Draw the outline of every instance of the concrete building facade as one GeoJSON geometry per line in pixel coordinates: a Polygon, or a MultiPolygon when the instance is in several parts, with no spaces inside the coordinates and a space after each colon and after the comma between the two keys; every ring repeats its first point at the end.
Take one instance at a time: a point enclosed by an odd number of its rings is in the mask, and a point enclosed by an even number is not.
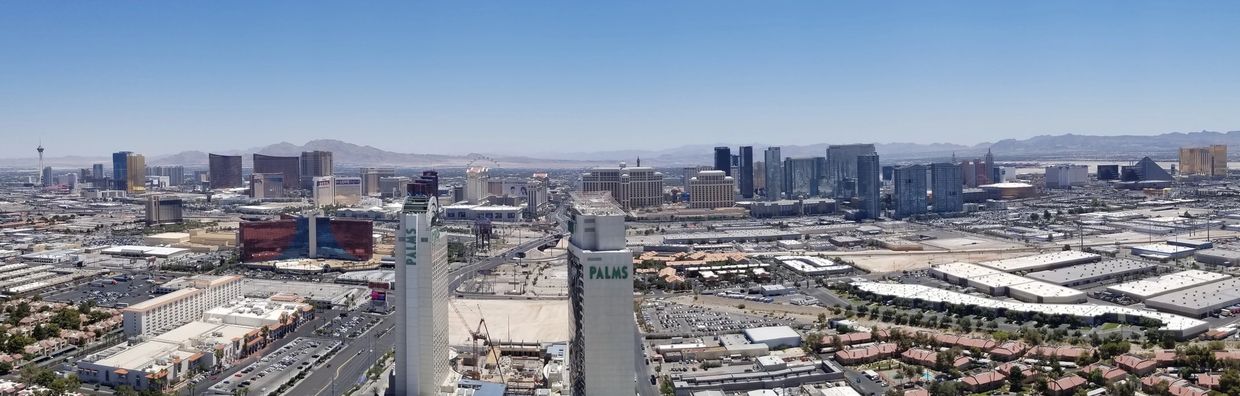
{"type": "Polygon", "coordinates": [[[124,334],[130,337],[157,334],[197,319],[207,311],[230,301],[242,297],[241,284],[242,277],[237,275],[220,276],[196,275],[188,279],[192,286],[132,305],[122,310],[124,334]]]}
{"type": "Polygon", "coordinates": [[[697,176],[691,179],[689,187],[690,208],[718,208],[735,206],[736,201],[735,188],[736,181],[733,177],[727,176],[721,171],[715,170],[697,172],[697,176]]]}
{"type": "Polygon", "coordinates": [[[636,343],[632,307],[633,280],[631,275],[633,255],[626,247],[624,212],[607,194],[579,194],[574,197],[571,209],[569,256],[570,338],[568,355],[570,394],[577,395],[627,396],[634,392],[630,374],[635,366],[636,343]]]}
{"type": "Polygon", "coordinates": [[[380,179],[387,177],[395,177],[395,168],[364,167],[360,169],[361,187],[361,194],[365,196],[375,195],[380,193],[380,179]]]}
{"type": "Polygon", "coordinates": [[[663,174],[650,167],[599,167],[582,174],[581,192],[609,192],[613,198],[626,210],[660,206],[663,201],[663,174]]]}
{"type": "Polygon", "coordinates": [[[1075,187],[1084,186],[1088,181],[1088,167],[1084,165],[1060,164],[1045,167],[1045,179],[1046,187],[1050,189],[1065,189],[1075,187]]]}
{"type": "Polygon", "coordinates": [[[397,311],[396,373],[393,389],[397,395],[438,395],[449,374],[448,359],[448,286],[447,233],[440,230],[438,215],[439,210],[434,190],[422,182],[411,186],[410,196],[406,200],[401,213],[396,247],[397,311]]]}

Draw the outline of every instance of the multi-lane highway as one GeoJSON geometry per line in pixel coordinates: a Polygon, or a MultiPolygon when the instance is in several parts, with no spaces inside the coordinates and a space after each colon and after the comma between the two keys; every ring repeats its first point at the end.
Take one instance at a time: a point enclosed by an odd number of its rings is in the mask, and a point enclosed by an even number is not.
{"type": "Polygon", "coordinates": [[[492,269],[497,267],[515,256],[516,253],[528,251],[542,245],[555,241],[559,238],[554,235],[548,235],[533,240],[522,243],[514,247],[509,249],[498,255],[486,258],[453,271],[449,275],[449,290],[456,290],[461,283],[470,278],[479,271],[492,269]]]}
{"type": "Polygon", "coordinates": [[[347,341],[342,349],[328,361],[330,367],[326,364],[318,366],[305,378],[287,393],[291,395],[340,395],[352,386],[361,384],[364,379],[366,371],[371,367],[389,350],[395,346],[395,330],[392,318],[385,316],[381,321],[356,339],[347,341]]]}

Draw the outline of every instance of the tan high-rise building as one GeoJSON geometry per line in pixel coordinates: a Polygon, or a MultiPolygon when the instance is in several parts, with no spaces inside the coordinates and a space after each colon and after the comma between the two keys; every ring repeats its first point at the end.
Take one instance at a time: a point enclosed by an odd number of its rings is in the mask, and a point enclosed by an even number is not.
{"type": "Polygon", "coordinates": [[[689,182],[689,196],[690,208],[722,208],[735,206],[736,199],[735,188],[736,183],[733,177],[727,176],[724,172],[716,170],[698,172],[689,182]]]}
{"type": "Polygon", "coordinates": [[[1179,149],[1179,174],[1187,176],[1225,177],[1227,173],[1227,145],[1212,145],[1208,147],[1192,147],[1179,149]]]}
{"type": "Polygon", "coordinates": [[[663,203],[663,174],[650,167],[621,167],[598,167],[582,174],[581,185],[581,192],[599,192],[606,191],[611,193],[612,197],[625,210],[641,208],[657,207],[663,203]]]}

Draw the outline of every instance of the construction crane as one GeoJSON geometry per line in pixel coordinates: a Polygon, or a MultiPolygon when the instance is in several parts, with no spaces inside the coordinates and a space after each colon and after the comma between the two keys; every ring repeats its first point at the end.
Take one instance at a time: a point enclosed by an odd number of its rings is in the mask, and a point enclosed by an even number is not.
{"type": "MultiPolygon", "coordinates": [[[[485,361],[493,355],[496,360],[496,370],[499,374],[501,383],[507,383],[503,369],[499,367],[501,358],[498,348],[490,339],[489,329],[486,324],[485,318],[480,318],[477,330],[471,332],[473,352],[475,359],[475,371],[480,375],[485,367],[485,361]],[[487,349],[485,356],[479,354],[478,345],[479,340],[483,341],[484,345],[487,349]]],[[[480,306],[479,311],[481,312],[480,306]]]]}

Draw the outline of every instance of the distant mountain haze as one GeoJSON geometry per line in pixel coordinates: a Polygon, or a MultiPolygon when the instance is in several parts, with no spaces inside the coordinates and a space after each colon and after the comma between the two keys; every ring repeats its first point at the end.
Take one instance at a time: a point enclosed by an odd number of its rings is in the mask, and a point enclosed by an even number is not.
{"type": "MultiPolygon", "coordinates": [[[[627,150],[531,153],[527,155],[480,153],[457,155],[398,153],[367,145],[359,145],[335,139],[311,140],[303,145],[284,142],[248,149],[213,151],[217,154],[242,155],[245,166],[249,167],[254,153],[282,156],[296,156],[305,151],[321,150],[333,152],[334,163],[339,166],[444,167],[461,167],[476,160],[486,163],[493,161],[506,168],[535,168],[564,169],[616,164],[623,161],[633,166],[640,157],[644,166],[673,167],[711,163],[712,147],[751,145],[755,147],[755,158],[761,158],[760,153],[768,144],[701,144],[649,150],[627,150]]],[[[1006,139],[991,143],[968,145],[945,143],[924,144],[912,143],[876,143],[876,150],[885,162],[946,160],[954,154],[959,159],[980,158],[990,148],[1000,161],[1047,161],[1077,159],[1122,160],[1150,156],[1164,161],[1176,158],[1178,148],[1223,144],[1240,147],[1240,131],[1220,132],[1203,131],[1188,133],[1179,132],[1156,135],[1125,135],[1107,136],[1071,134],[1038,136],[1026,139],[1006,139]]],[[[195,166],[206,165],[208,153],[200,151],[186,151],[168,155],[145,153],[148,165],[178,165],[195,166]]],[[[93,163],[110,163],[109,152],[96,157],[74,156],[45,158],[45,164],[55,167],[86,167],[93,163]]],[[[828,143],[807,145],[781,145],[781,153],[786,157],[824,156],[828,143]]],[[[33,157],[0,159],[0,167],[33,167],[37,159],[33,157]]]]}

